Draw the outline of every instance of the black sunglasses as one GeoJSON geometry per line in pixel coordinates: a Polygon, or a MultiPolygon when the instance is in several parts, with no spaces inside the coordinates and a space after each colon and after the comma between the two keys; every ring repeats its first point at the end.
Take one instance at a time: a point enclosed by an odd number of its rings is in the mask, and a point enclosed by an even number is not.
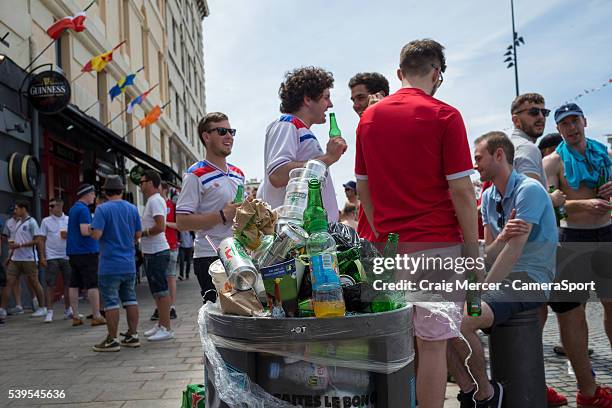
{"type": "Polygon", "coordinates": [[[54,208],[56,205],[57,204],[49,204],[49,208],[54,208]]]}
{"type": "Polygon", "coordinates": [[[529,115],[535,117],[539,115],[541,113],[544,117],[548,117],[551,111],[549,109],[533,107],[532,108],[520,110],[515,112],[515,114],[518,114],[526,111],[529,115]]]}
{"type": "Polygon", "coordinates": [[[502,205],[501,198],[499,199],[501,200],[496,201],[496,211],[498,214],[497,226],[501,229],[504,227],[505,223],[505,217],[504,210],[502,205]]]}
{"type": "Polygon", "coordinates": [[[433,64],[431,64],[432,67],[439,70],[439,75],[438,82],[437,86],[440,87],[444,80],[442,70],[441,68],[433,64]]]}
{"type": "Polygon", "coordinates": [[[212,131],[217,131],[220,136],[225,136],[227,133],[228,132],[233,136],[235,136],[237,131],[236,129],[227,128],[221,127],[216,127],[218,128],[213,128],[207,131],[209,133],[214,132],[212,131]]]}

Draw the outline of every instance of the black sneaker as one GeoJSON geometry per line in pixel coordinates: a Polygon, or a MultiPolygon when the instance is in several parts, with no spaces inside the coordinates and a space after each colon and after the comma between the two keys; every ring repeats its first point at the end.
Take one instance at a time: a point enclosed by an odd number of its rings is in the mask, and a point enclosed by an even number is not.
{"type": "Polygon", "coordinates": [[[97,352],[116,352],[120,351],[120,344],[113,338],[109,335],[108,334],[104,341],[94,346],[93,345],[93,350],[97,352]]]}
{"type": "Polygon", "coordinates": [[[140,347],[140,344],[139,339],[137,334],[133,335],[131,335],[127,333],[123,334],[124,337],[121,341],[121,346],[135,348],[140,347]]]}
{"type": "Polygon", "coordinates": [[[501,408],[503,399],[503,389],[502,385],[497,382],[491,382],[494,391],[493,395],[489,400],[485,401],[477,401],[476,408],[501,408]]]}
{"type": "Polygon", "coordinates": [[[153,314],[150,319],[151,321],[155,321],[159,320],[159,314],[157,308],[156,308],[153,314]]]}
{"type": "Polygon", "coordinates": [[[461,390],[457,396],[457,399],[460,403],[460,408],[474,408],[475,404],[473,398],[475,391],[475,389],[467,393],[465,393],[461,390]]]}
{"type": "Polygon", "coordinates": [[[175,309],[173,308],[171,308],[170,313],[170,319],[175,319],[177,318],[177,314],[175,309]]]}

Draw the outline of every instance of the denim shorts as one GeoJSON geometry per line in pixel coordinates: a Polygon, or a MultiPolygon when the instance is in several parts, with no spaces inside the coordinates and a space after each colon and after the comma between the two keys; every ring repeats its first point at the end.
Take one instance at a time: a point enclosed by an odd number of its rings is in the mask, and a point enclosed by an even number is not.
{"type": "Polygon", "coordinates": [[[167,279],[167,271],[170,258],[170,250],[165,250],[152,254],[144,254],[144,266],[145,272],[151,293],[154,298],[158,298],[168,296],[169,294],[167,279]]]}
{"type": "Polygon", "coordinates": [[[172,277],[176,278],[177,274],[177,266],[179,250],[178,249],[178,248],[174,250],[170,250],[170,258],[167,270],[167,277],[171,278],[172,277]]]}
{"type": "Polygon", "coordinates": [[[104,307],[104,310],[118,309],[120,304],[124,307],[137,304],[135,288],[135,273],[125,273],[127,274],[113,275],[100,275],[98,278],[98,285],[104,307]]]}
{"type": "Polygon", "coordinates": [[[62,275],[64,288],[68,287],[70,280],[71,268],[68,259],[52,259],[47,261],[47,267],[45,273],[45,279],[48,286],[55,287],[58,273],[62,275]]]}

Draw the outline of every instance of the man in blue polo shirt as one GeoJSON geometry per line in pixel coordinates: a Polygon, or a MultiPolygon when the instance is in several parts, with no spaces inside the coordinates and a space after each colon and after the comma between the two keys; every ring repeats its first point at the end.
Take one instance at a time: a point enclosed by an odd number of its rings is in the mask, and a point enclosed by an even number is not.
{"type": "MultiPolygon", "coordinates": [[[[454,364],[451,369],[457,378],[461,391],[459,398],[462,407],[501,407],[503,396],[503,387],[498,383],[488,382],[483,348],[476,332],[481,330],[487,333],[494,327],[506,321],[514,314],[541,307],[547,300],[548,293],[540,290],[532,291],[518,291],[513,289],[512,282],[519,281],[523,283],[551,283],[554,277],[557,239],[556,221],[552,204],[547,192],[538,181],[518,173],[513,169],[514,147],[509,138],[502,132],[490,132],[476,139],[474,156],[482,181],[492,181],[494,185],[483,193],[481,210],[485,233],[487,259],[493,263],[484,281],[488,283],[503,283],[498,290],[482,293],[482,315],[478,317],[464,315],[461,331],[471,346],[473,354],[467,362],[478,385],[473,384],[465,368],[460,364],[454,364]]],[[[462,342],[453,342],[453,353],[460,358],[451,361],[465,361],[469,352],[462,342]]]]}
{"type": "Polygon", "coordinates": [[[71,267],[70,292],[70,302],[73,313],[73,326],[79,326],[84,323],[78,312],[78,303],[79,289],[88,289],[88,297],[92,310],[92,326],[102,325],[106,323],[100,312],[100,306],[98,286],[98,259],[99,247],[98,242],[91,238],[90,225],[92,221],[89,206],[95,202],[95,191],[93,186],[89,184],[82,184],[77,191],[77,200],[69,212],[68,233],[66,251],[71,267]]]}

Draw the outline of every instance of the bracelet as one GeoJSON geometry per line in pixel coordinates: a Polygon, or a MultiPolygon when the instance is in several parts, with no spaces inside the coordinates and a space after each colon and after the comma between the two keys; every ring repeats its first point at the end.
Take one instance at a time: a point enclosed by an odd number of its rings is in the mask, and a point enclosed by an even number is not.
{"type": "Polygon", "coordinates": [[[224,210],[220,210],[219,212],[222,220],[223,225],[226,225],[227,221],[227,219],[224,214],[223,211],[224,210]]]}

